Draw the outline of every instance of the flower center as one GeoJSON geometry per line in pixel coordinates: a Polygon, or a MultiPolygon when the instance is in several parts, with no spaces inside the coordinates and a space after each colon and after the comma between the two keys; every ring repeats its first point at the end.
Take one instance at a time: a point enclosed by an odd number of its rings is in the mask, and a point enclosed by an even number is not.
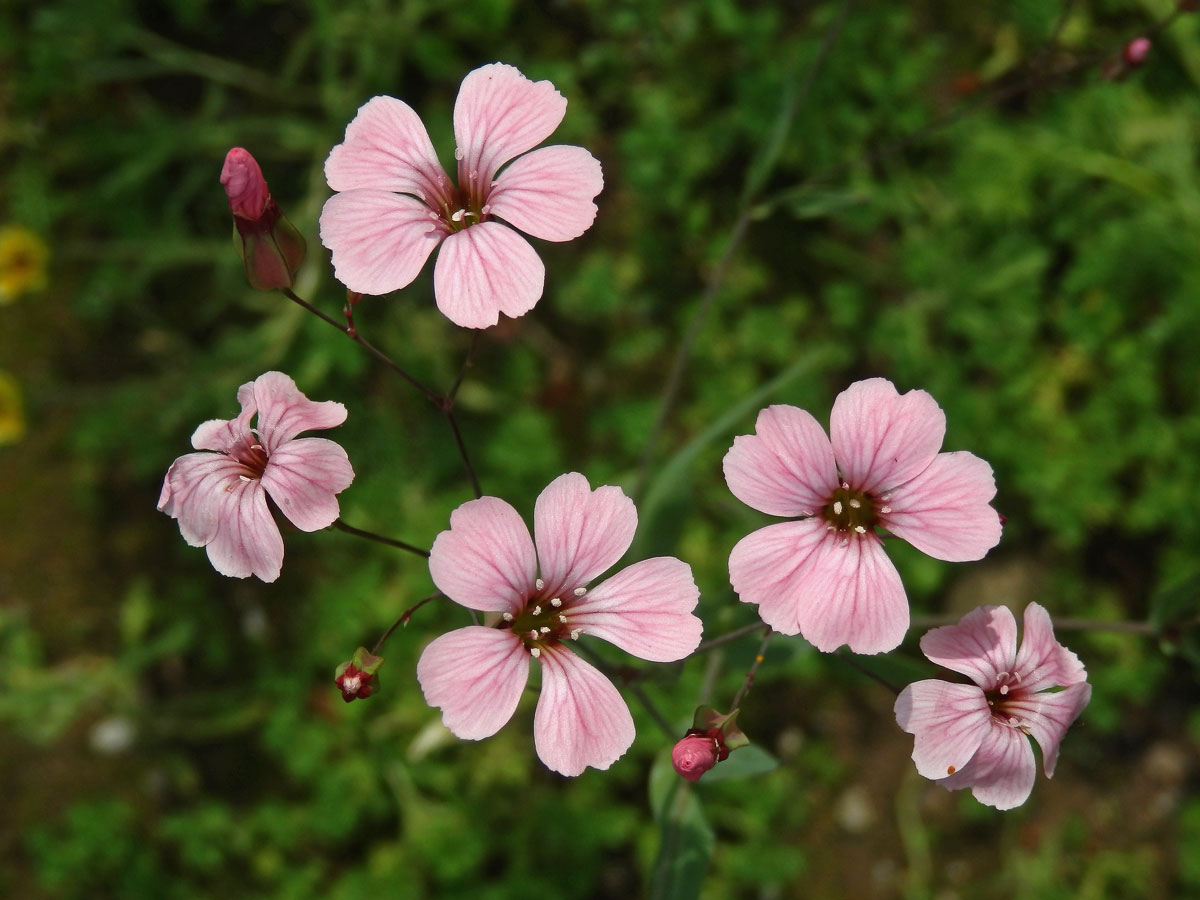
{"type": "Polygon", "coordinates": [[[829,502],[821,512],[821,516],[826,520],[828,529],[845,536],[853,534],[863,535],[873,531],[879,520],[874,500],[867,493],[852,490],[845,481],[832,495],[829,502]]]}
{"type": "Polygon", "coordinates": [[[1013,700],[1021,679],[1020,672],[1001,672],[996,675],[996,686],[990,691],[985,692],[988,705],[995,720],[1001,724],[1022,730],[1026,735],[1030,733],[1027,723],[1018,716],[1012,715],[1008,703],[1013,700]]]}
{"type": "Polygon", "coordinates": [[[245,480],[261,478],[265,470],[269,456],[264,446],[258,442],[258,438],[253,436],[244,440],[238,445],[231,449],[229,455],[243,466],[248,471],[240,476],[245,480]]]}
{"type": "Polygon", "coordinates": [[[583,629],[571,625],[568,611],[574,600],[586,592],[585,588],[577,588],[563,596],[546,596],[544,592],[544,582],[539,578],[536,583],[537,592],[529,597],[523,610],[516,614],[507,612],[503,613],[504,628],[509,626],[534,658],[538,658],[544,648],[569,639],[576,640],[583,629]]]}

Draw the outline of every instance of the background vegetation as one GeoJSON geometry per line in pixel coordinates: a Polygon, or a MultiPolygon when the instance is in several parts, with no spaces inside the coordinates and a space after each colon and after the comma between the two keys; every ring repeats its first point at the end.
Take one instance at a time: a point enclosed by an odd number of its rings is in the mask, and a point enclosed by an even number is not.
{"type": "MultiPolygon", "coordinates": [[[[13,0],[0,10],[0,222],[31,228],[51,251],[48,288],[0,309],[0,367],[20,385],[28,428],[0,457],[0,894],[24,898],[598,898],[660,893],[726,897],[1168,897],[1200,894],[1199,720],[1191,622],[1200,565],[1200,177],[1200,18],[1186,15],[1158,34],[1144,68],[1109,78],[1124,42],[1171,12],[1172,0],[863,3],[616,0],[338,2],[13,0]],[[342,500],[345,521],[427,547],[470,491],[441,415],[412,388],[285,298],[246,287],[217,178],[226,149],[241,144],[258,157],[277,200],[311,243],[297,291],[334,316],[344,297],[314,232],[326,189],[320,165],[358,106],[379,92],[402,97],[422,114],[444,159],[453,151],[450,111],[463,74],[497,59],[554,82],[571,103],[555,141],[588,146],[606,169],[597,224],[578,242],[538,246],[548,270],[546,295],[530,315],[485,332],[459,397],[459,416],[484,489],[530,514],[537,491],[564,470],[637,492],[642,519],[635,554],[676,553],[695,567],[708,638],[755,621],[729,590],[725,563],[735,541],[767,520],[734,500],[720,477],[720,457],[767,402],[797,403],[822,418],[850,380],[875,375],[931,391],[948,413],[947,449],[969,449],[993,463],[1007,525],[1001,545],[980,565],[947,565],[891,545],[917,617],[954,616],[982,602],[1046,605],[1057,617],[1153,623],[1162,634],[1059,629],[1089,668],[1095,698],[1065,742],[1057,774],[1019,810],[1001,814],[917,777],[887,689],[798,639],[775,639],[743,708],[742,724],[762,752],[739,768],[777,768],[682,789],[665,763],[671,742],[633,696],[640,737],[613,769],[567,781],[544,770],[532,752],[530,702],[495,739],[458,743],[423,702],[412,671],[423,644],[466,619],[451,603],[427,605],[387,644],[380,695],[345,706],[332,683],[332,669],[433,588],[421,559],[333,532],[287,533],[284,575],[273,585],[221,578],[154,507],[163,474],[201,420],[234,415],[236,387],[273,367],[290,373],[309,397],[344,401],[350,418],[336,433],[358,473],[342,500]],[[687,346],[677,402],[662,403],[676,355],[687,346]]],[[[435,310],[428,270],[408,291],[360,304],[359,329],[424,381],[450,386],[469,341],[435,310]]],[[[722,704],[737,690],[759,644],[753,634],[693,661],[633,681],[682,732],[701,698],[722,704]]],[[[894,659],[861,662],[894,683],[927,675],[913,631],[894,659]]]]}

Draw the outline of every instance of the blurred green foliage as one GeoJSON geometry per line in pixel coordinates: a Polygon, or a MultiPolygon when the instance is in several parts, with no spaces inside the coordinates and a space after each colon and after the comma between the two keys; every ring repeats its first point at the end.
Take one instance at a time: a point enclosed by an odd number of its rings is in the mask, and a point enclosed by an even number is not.
{"type": "MultiPolygon", "coordinates": [[[[817,896],[1166,897],[1199,890],[1200,811],[1183,790],[1196,776],[1194,641],[1200,519],[1200,261],[1200,45],[1194,16],[1162,32],[1144,69],[1116,83],[1092,63],[1056,78],[1057,67],[1108,54],[1171,7],[1164,2],[842,4],[640,0],[271,2],[15,0],[0,7],[0,218],[43,234],[55,260],[49,290],[0,311],[0,367],[22,381],[31,425],[23,443],[0,450],[0,759],[10,787],[0,799],[0,894],[40,898],[631,897],[656,888],[711,898],[817,896]],[[544,771],[532,753],[530,701],[498,736],[476,745],[449,738],[418,692],[412,668],[424,643],[468,619],[449,603],[427,605],[387,644],[378,697],[343,706],[332,670],[433,588],[421,560],[338,533],[287,533],[284,575],[273,585],[222,579],[154,508],[162,475],[200,421],[234,415],[236,387],[271,368],[287,371],[311,398],[344,401],[350,418],[336,433],[357,471],[341,502],[346,522],[427,547],[470,491],[442,416],[416,392],[302,309],[245,286],[217,176],[231,145],[255,154],[280,205],[310,241],[297,291],[336,317],[343,297],[316,236],[325,157],[360,104],[379,92],[402,97],[422,114],[445,161],[452,150],[451,105],[463,74],[497,59],[554,82],[571,104],[554,141],[586,145],[605,165],[599,220],[580,241],[538,247],[547,267],[546,295],[531,314],[485,333],[459,396],[459,420],[485,490],[529,514],[538,490],[567,469],[642,493],[637,553],[676,553],[694,566],[708,638],[753,621],[727,585],[728,550],[766,520],[727,493],[719,461],[767,402],[794,402],[826,421],[834,397],[854,378],[877,375],[930,391],[948,413],[947,449],[968,449],[993,463],[1007,525],[1002,545],[978,566],[952,566],[891,546],[917,615],[958,614],[979,602],[1042,603],[1060,617],[1156,621],[1163,643],[1135,634],[1061,633],[1086,662],[1096,689],[1092,706],[1066,740],[1055,781],[1040,780],[1027,807],[1002,815],[917,779],[885,689],[795,639],[775,640],[740,722],[782,765],[769,773],[690,786],[669,779],[665,736],[631,695],[640,738],[613,769],[567,781],[544,771]],[[650,444],[673,359],[694,321],[698,328],[678,400],[650,444]],[[664,842],[684,831],[695,857],[663,855],[664,842]],[[744,239],[722,259],[744,217],[744,239]]],[[[452,384],[470,341],[435,310],[428,270],[405,292],[359,305],[358,328],[427,384],[452,384]]],[[[639,684],[682,734],[697,702],[731,697],[754,657],[755,635],[680,667],[648,671],[639,684]]],[[[922,677],[913,633],[899,661],[863,661],[886,678],[922,677]]]]}

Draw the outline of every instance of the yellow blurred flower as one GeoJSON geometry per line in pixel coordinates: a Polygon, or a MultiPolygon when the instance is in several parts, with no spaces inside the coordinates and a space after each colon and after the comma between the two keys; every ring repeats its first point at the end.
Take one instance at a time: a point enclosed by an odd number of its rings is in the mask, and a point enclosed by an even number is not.
{"type": "Polygon", "coordinates": [[[22,396],[19,384],[13,377],[0,370],[0,446],[16,443],[23,437],[26,430],[22,396]]]}
{"type": "Polygon", "coordinates": [[[46,283],[46,267],[49,255],[48,247],[37,235],[22,226],[10,225],[0,228],[0,306],[14,301],[23,293],[44,288],[46,283]]]}

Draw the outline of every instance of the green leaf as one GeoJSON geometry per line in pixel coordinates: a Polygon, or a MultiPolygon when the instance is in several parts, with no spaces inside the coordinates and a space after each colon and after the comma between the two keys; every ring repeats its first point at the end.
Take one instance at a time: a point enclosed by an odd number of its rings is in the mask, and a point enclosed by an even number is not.
{"type": "Polygon", "coordinates": [[[707,783],[749,777],[764,774],[778,768],[779,763],[770,753],[754,743],[732,752],[726,760],[719,763],[702,777],[702,782],[707,783]]]}

